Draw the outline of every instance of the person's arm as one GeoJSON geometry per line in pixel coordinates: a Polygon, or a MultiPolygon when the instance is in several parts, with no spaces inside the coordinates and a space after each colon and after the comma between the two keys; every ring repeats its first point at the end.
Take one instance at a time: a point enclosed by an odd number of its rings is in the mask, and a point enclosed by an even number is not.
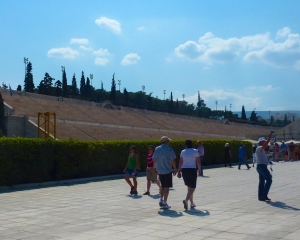
{"type": "Polygon", "coordinates": [[[229,150],[229,153],[231,159],[232,157],[231,150],[229,150]]]}
{"type": "Polygon", "coordinates": [[[178,177],[181,177],[181,170],[183,162],[183,157],[180,157],[180,160],[178,168],[178,177]]]}
{"type": "Polygon", "coordinates": [[[265,150],[265,147],[266,149],[272,137],[272,134],[269,134],[268,137],[267,141],[262,145],[261,150],[261,151],[265,150]]]}
{"type": "Polygon", "coordinates": [[[128,165],[128,160],[126,164],[126,165],[123,171],[125,173],[127,171],[128,165]]]}
{"type": "Polygon", "coordinates": [[[200,176],[201,170],[200,157],[196,157],[196,162],[198,169],[198,173],[200,176]]]}
{"type": "Polygon", "coordinates": [[[173,170],[173,175],[175,176],[177,172],[176,169],[176,160],[174,160],[176,159],[172,160],[173,170]]]}
{"type": "Polygon", "coordinates": [[[136,154],[136,164],[134,170],[134,174],[136,174],[137,170],[139,167],[140,162],[140,158],[138,154],[136,154]]]}

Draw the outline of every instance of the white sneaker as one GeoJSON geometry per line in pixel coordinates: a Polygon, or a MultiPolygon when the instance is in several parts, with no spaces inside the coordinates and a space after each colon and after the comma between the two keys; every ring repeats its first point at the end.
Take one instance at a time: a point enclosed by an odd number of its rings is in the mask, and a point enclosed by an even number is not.
{"type": "Polygon", "coordinates": [[[191,203],[190,207],[193,208],[195,208],[197,206],[193,203],[191,203]]]}
{"type": "Polygon", "coordinates": [[[166,209],[170,209],[172,207],[166,203],[163,203],[161,207],[161,208],[166,209]]]}

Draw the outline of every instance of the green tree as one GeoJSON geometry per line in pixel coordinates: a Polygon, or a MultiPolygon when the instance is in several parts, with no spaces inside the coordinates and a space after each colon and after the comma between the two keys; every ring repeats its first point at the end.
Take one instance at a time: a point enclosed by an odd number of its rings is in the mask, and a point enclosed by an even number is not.
{"type": "Polygon", "coordinates": [[[19,85],[18,84],[17,91],[22,91],[22,87],[23,86],[19,85]]]}
{"type": "Polygon", "coordinates": [[[273,124],[274,122],[274,118],[275,117],[271,116],[270,123],[273,124]]]}
{"type": "Polygon", "coordinates": [[[173,112],[174,107],[173,96],[172,91],[170,95],[169,109],[170,112],[173,112]]]}
{"type": "Polygon", "coordinates": [[[257,122],[258,120],[257,115],[258,114],[254,112],[254,109],[251,113],[250,120],[254,122],[257,122]]]}
{"type": "Polygon", "coordinates": [[[285,113],[284,122],[282,123],[287,124],[288,124],[287,115],[285,113]]]}
{"type": "Polygon", "coordinates": [[[91,98],[91,88],[90,81],[89,77],[87,77],[85,87],[85,91],[84,89],[85,95],[86,97],[91,98]]]}
{"type": "Polygon", "coordinates": [[[245,111],[244,104],[242,107],[241,119],[246,120],[247,120],[246,114],[245,111]]]}
{"type": "Polygon", "coordinates": [[[54,85],[55,89],[55,96],[61,96],[61,94],[62,88],[61,90],[62,86],[62,82],[59,80],[57,80],[54,85]]]}
{"type": "Polygon", "coordinates": [[[33,80],[32,68],[32,64],[30,61],[27,65],[26,70],[26,74],[24,82],[24,90],[27,92],[34,92],[34,88],[35,88],[33,80]]]}
{"type": "Polygon", "coordinates": [[[115,76],[114,78],[115,74],[114,72],[112,79],[111,88],[110,97],[110,99],[114,104],[116,100],[116,89],[115,76]]]}
{"type": "Polygon", "coordinates": [[[78,95],[78,91],[76,77],[74,72],[72,79],[71,91],[71,95],[75,96],[78,95]]]}
{"type": "Polygon", "coordinates": [[[128,106],[129,104],[129,96],[128,92],[126,88],[124,88],[123,93],[123,102],[124,106],[128,106]]]}
{"type": "MultiPolygon", "coordinates": [[[[4,110],[4,101],[2,97],[2,95],[0,92],[0,129],[3,135],[4,134],[5,136],[6,132],[5,125],[4,110]]],[[[1,133],[0,135],[1,137],[1,133]]]]}
{"type": "Polygon", "coordinates": [[[62,77],[62,81],[63,95],[64,97],[68,95],[68,90],[67,79],[65,69],[65,67],[63,73],[62,77]]]}
{"type": "Polygon", "coordinates": [[[52,95],[52,81],[56,79],[52,78],[46,71],[43,81],[42,79],[38,88],[38,90],[39,94],[52,95]]]}
{"type": "Polygon", "coordinates": [[[84,96],[85,84],[85,78],[83,70],[82,73],[80,83],[80,95],[83,96],[84,96]]]}

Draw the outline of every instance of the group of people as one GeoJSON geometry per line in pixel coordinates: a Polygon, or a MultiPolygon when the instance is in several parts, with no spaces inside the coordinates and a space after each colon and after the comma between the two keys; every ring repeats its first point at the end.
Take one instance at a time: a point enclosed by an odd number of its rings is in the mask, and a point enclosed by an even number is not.
{"type": "Polygon", "coordinates": [[[283,140],[282,143],[280,145],[277,143],[275,143],[274,148],[274,161],[278,162],[281,161],[297,161],[299,157],[299,147],[295,144],[292,142],[288,144],[286,144],[283,140]]]}
{"type": "MultiPolygon", "coordinates": [[[[196,188],[197,176],[203,176],[203,172],[202,165],[204,153],[204,148],[201,141],[197,141],[198,149],[194,149],[192,140],[185,140],[185,149],[181,151],[178,171],[176,168],[176,155],[173,149],[169,145],[171,139],[164,135],[161,139],[161,145],[155,148],[151,145],[148,149],[146,174],[147,178],[147,190],[143,195],[150,195],[150,188],[152,182],[156,183],[159,188],[160,196],[159,206],[164,209],[168,209],[171,207],[167,202],[169,194],[169,189],[173,187],[173,176],[177,176],[179,178],[183,177],[184,182],[187,187],[187,193],[186,197],[183,201],[183,205],[186,210],[189,208],[189,202],[191,208],[196,207],[193,197],[194,192],[196,188]],[[159,176],[159,182],[157,177],[157,176],[159,176]]],[[[137,177],[139,169],[140,159],[135,146],[131,146],[127,164],[124,170],[126,182],[130,185],[130,194],[137,194],[137,177]],[[133,182],[129,179],[133,177],[133,182]]]]}
{"type": "MultiPolygon", "coordinates": [[[[183,177],[184,182],[187,187],[187,193],[185,199],[183,199],[183,207],[187,210],[189,207],[189,202],[191,208],[196,207],[193,197],[196,187],[198,175],[203,176],[203,171],[202,164],[204,153],[204,148],[202,145],[201,141],[197,141],[198,145],[198,149],[194,149],[192,140],[185,140],[185,149],[181,151],[178,171],[176,168],[176,156],[174,151],[169,145],[171,139],[164,135],[161,139],[161,145],[155,148],[151,145],[148,149],[147,162],[147,168],[146,172],[147,178],[147,190],[143,195],[150,195],[150,188],[152,182],[156,183],[159,188],[160,196],[159,206],[164,209],[169,209],[171,206],[167,203],[169,194],[169,189],[173,187],[173,176],[177,176],[179,178],[183,177]]],[[[258,200],[263,201],[270,201],[268,195],[272,182],[272,176],[267,168],[268,162],[267,156],[265,151],[269,143],[273,133],[270,133],[268,139],[262,137],[258,139],[257,146],[255,150],[255,156],[257,164],[257,170],[259,177],[258,196],[258,200]]],[[[135,146],[131,146],[127,164],[124,170],[126,182],[130,185],[130,194],[137,194],[137,177],[139,170],[140,159],[137,150],[135,146]],[[133,177],[133,182],[129,179],[133,177]]],[[[246,160],[246,153],[244,145],[241,145],[239,149],[239,170],[242,162],[244,162],[249,170],[250,168],[246,160]]],[[[230,160],[232,157],[229,144],[227,142],[224,149],[225,167],[226,167],[228,163],[231,168],[231,162],[230,160]]]]}

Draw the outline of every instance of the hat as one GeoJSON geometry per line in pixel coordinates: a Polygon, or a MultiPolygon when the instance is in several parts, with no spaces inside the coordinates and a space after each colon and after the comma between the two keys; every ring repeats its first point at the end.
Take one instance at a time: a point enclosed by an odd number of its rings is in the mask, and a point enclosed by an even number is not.
{"type": "Polygon", "coordinates": [[[229,143],[227,143],[226,142],[225,147],[229,146],[229,143]]]}
{"type": "Polygon", "coordinates": [[[166,136],[162,136],[160,141],[163,142],[170,141],[171,139],[166,136]]]}
{"type": "Polygon", "coordinates": [[[257,142],[258,145],[261,141],[267,141],[264,137],[260,137],[257,142]]]}

